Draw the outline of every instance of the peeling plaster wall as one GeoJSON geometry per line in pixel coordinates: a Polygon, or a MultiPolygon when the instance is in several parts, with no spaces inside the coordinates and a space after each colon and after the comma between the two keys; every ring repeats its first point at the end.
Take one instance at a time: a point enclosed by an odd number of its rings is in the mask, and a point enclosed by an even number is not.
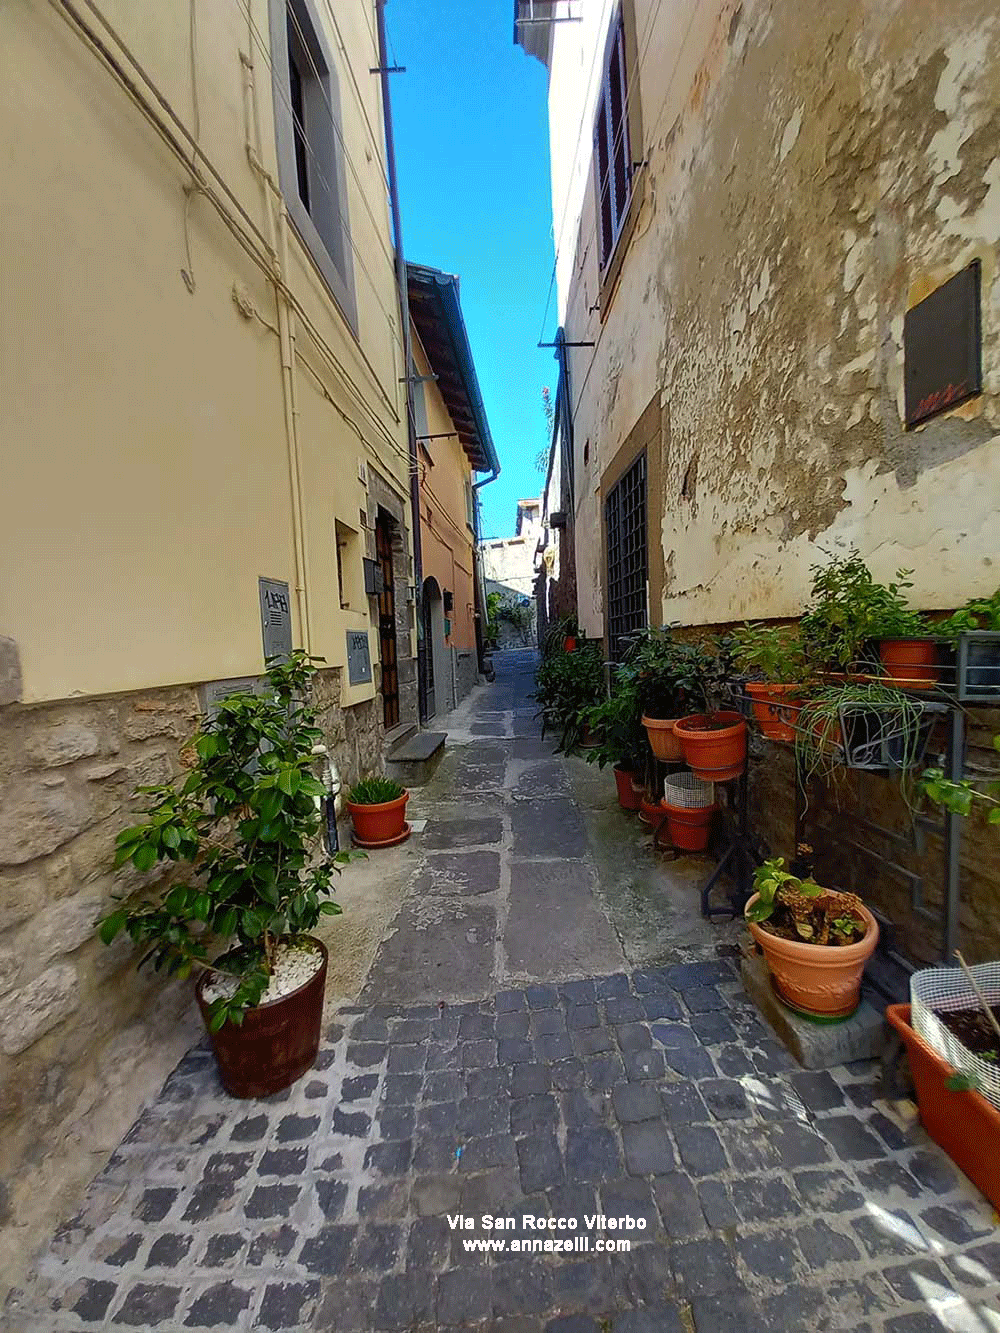
{"type": "Polygon", "coordinates": [[[708,625],[753,616],[794,616],[802,610],[817,549],[856,543],[880,578],[902,565],[914,568],[915,600],[925,609],[950,608],[1000,582],[1000,277],[996,260],[1000,229],[1000,17],[986,0],[765,3],[707,0],[624,0],[633,35],[632,92],[641,109],[643,143],[632,145],[642,199],[614,291],[601,293],[596,250],[591,132],[611,3],[584,7],[584,23],[555,25],[550,98],[560,318],[569,339],[597,343],[570,351],[577,451],[576,546],[581,621],[591,635],[604,632],[599,491],[603,471],[657,389],[665,413],[661,496],[651,496],[650,528],[662,541],[666,579],[652,618],[708,625]],[[984,395],[913,432],[902,431],[902,332],[905,309],[977,256],[981,261],[984,395]]]}

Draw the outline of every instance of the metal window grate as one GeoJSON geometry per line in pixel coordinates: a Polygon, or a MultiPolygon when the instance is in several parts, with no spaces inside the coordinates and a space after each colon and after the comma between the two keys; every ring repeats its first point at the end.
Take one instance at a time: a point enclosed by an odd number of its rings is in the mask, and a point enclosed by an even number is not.
{"type": "Polygon", "coordinates": [[[607,591],[607,625],[609,654],[617,662],[622,657],[622,637],[647,624],[647,590],[648,568],[646,529],[647,481],[646,455],[642,453],[609,494],[605,506],[608,566],[607,591]]]}

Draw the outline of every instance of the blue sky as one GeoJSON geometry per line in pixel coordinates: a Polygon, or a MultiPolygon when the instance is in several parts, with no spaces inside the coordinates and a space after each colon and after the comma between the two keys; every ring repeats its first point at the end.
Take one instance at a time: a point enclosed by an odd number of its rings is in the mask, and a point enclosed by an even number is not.
{"type": "MultiPolygon", "coordinates": [[[[462,304],[489,421],[503,471],[499,479],[482,490],[484,536],[512,535],[517,499],[539,493],[541,481],[534,459],[547,440],[540,390],[546,385],[555,390],[557,367],[550,350],[536,348],[553,264],[548,157],[546,70],[513,44],[513,0],[392,0],[386,7],[387,30],[393,58],[408,71],[393,77],[392,85],[404,244],[407,259],[460,275],[462,304]]],[[[556,312],[552,301],[545,341],[554,338],[556,312]]]]}

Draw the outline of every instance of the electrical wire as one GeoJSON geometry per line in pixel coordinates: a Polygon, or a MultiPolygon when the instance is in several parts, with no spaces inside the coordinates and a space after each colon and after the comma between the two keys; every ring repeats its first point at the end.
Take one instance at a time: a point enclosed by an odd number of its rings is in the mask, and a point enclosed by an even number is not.
{"type": "MultiPolygon", "coordinates": [[[[538,342],[543,340],[557,272],[578,157],[584,134],[591,87],[599,57],[603,57],[604,49],[600,43],[595,43],[595,52],[587,84],[587,95],[584,100],[558,232],[554,229],[555,253],[538,342]]],[[[628,113],[634,91],[639,85],[643,64],[648,52],[654,28],[663,0],[659,0],[651,11],[643,35],[642,48],[638,56],[634,76],[629,78],[619,128],[613,139],[608,152],[609,167],[608,180],[597,201],[596,225],[599,226],[605,191],[610,188],[612,163],[628,123],[628,113]]],[[[631,178],[634,168],[630,162],[627,168],[631,178]]],[[[653,136],[646,134],[647,141],[653,136]]]]}
{"type": "MultiPolygon", "coordinates": [[[[361,91],[354,73],[353,66],[347,55],[347,48],[342,35],[332,0],[326,0],[326,6],[344,57],[347,70],[353,84],[358,101],[381,172],[387,191],[390,188],[388,170],[382,155],[382,148],[379,139],[372,127],[361,91]]],[[[376,62],[378,62],[378,51],[376,42],[376,62]]]]}

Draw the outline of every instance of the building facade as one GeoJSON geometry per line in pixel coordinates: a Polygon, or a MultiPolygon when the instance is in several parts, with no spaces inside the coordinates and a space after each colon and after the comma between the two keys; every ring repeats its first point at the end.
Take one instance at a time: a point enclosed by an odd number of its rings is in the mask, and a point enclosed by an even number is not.
{"type": "Polygon", "coordinates": [[[480,545],[487,598],[492,594],[495,613],[493,619],[500,649],[532,646],[537,642],[536,553],[543,529],[541,517],[542,499],[530,498],[518,501],[514,536],[483,540],[480,545]]]}
{"type": "Polygon", "coordinates": [[[17,0],[5,9],[4,137],[7,189],[1,224],[9,267],[2,349],[4,466],[3,587],[0,597],[0,1057],[3,1217],[2,1270],[12,1281],[37,1221],[93,1172],[92,1154],[114,1144],[195,1034],[188,990],[137,977],[128,949],[97,944],[93,925],[117,896],[147,887],[152,877],[110,868],[115,835],[137,817],[133,789],[178,772],[180,749],[214,696],[263,672],[265,655],[300,645],[324,661],[318,684],[327,742],[346,781],[380,768],[385,725],[417,716],[416,632],[404,359],[391,233],[373,7],[361,0],[234,0],[157,8],[102,0],[99,9],[17,0]]]}
{"type": "MultiPolygon", "coordinates": [[[[912,568],[912,601],[923,611],[947,610],[997,588],[1000,545],[1000,176],[995,131],[1000,108],[1000,19],[986,0],[924,5],[860,0],[837,6],[730,0],[564,0],[544,6],[515,3],[515,40],[547,65],[557,288],[572,430],[574,547],[581,630],[614,646],[632,627],[673,622],[687,630],[798,617],[808,600],[811,567],[827,552],[857,548],[880,580],[912,568]],[[906,332],[917,304],[954,278],[978,287],[974,317],[982,384],[942,384],[939,413],[918,423],[906,399],[920,371],[906,332]]],[[[962,938],[1000,950],[996,908],[1000,865],[991,836],[970,821],[963,869],[962,938]]],[[[756,806],[766,841],[788,853],[792,775],[771,764],[756,806]]],[[[883,882],[866,895],[900,921],[911,955],[930,956],[932,930],[904,884],[883,882]]],[[[988,743],[990,716],[981,715],[973,745],[988,743]]]]}
{"type": "Polygon", "coordinates": [[[479,647],[477,633],[483,614],[476,568],[477,488],[496,478],[501,472],[483,404],[461,308],[458,278],[421,265],[407,264],[409,305],[413,329],[414,389],[419,457],[423,592],[421,633],[424,641],[426,722],[442,716],[468,695],[479,676],[479,647]],[[475,482],[475,473],[488,474],[475,482]]]}

